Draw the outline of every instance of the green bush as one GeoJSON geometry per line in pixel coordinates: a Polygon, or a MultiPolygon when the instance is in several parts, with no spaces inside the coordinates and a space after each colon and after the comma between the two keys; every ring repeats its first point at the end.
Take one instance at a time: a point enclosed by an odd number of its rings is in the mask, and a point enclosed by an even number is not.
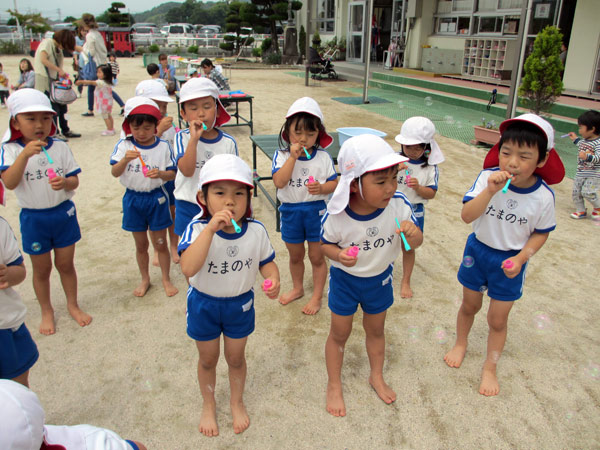
{"type": "Polygon", "coordinates": [[[158,53],[160,49],[158,45],[156,44],[151,44],[148,49],[150,53],[158,53]]]}
{"type": "Polygon", "coordinates": [[[262,43],[260,48],[261,48],[263,54],[264,54],[271,48],[272,44],[272,39],[270,38],[265,38],[262,43]]]}
{"type": "Polygon", "coordinates": [[[180,55],[182,52],[181,48],[178,46],[176,46],[171,49],[171,53],[176,55],[180,55]]]}
{"type": "Polygon", "coordinates": [[[136,46],[135,49],[136,53],[140,55],[142,55],[148,52],[148,49],[146,47],[142,46],[136,46]]]}
{"type": "Polygon", "coordinates": [[[198,52],[198,46],[196,45],[192,45],[187,48],[188,53],[197,54],[198,52]]]}
{"type": "Polygon", "coordinates": [[[219,46],[220,48],[227,51],[232,51],[234,48],[234,44],[231,42],[223,42],[219,44],[219,46]]]}
{"type": "Polygon", "coordinates": [[[9,41],[1,41],[0,44],[0,54],[18,54],[22,53],[22,51],[21,47],[18,43],[14,43],[9,41]]]}
{"type": "Polygon", "coordinates": [[[281,64],[281,58],[282,60],[281,53],[270,53],[266,58],[267,63],[272,64],[281,64]]]}
{"type": "Polygon", "coordinates": [[[262,56],[262,52],[261,48],[253,48],[252,51],[252,56],[256,57],[260,57],[262,56]]]}

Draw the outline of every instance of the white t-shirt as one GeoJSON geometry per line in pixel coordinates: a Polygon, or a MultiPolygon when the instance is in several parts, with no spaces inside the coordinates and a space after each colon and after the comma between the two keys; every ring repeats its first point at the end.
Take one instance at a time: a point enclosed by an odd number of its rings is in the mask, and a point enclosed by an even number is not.
{"type": "MultiPolygon", "coordinates": [[[[438,185],[439,171],[437,165],[430,165],[423,167],[422,161],[409,160],[405,163],[408,167],[408,174],[412,178],[416,178],[419,183],[419,185],[431,188],[437,191],[438,185]]],[[[425,204],[429,201],[417,194],[416,190],[407,186],[407,175],[405,171],[401,170],[398,175],[398,190],[404,193],[407,198],[413,205],[420,203],[425,204]]]]}
{"type": "MultiPolygon", "coordinates": [[[[81,172],[68,145],[63,141],[48,137],[46,151],[54,163],[50,163],[44,152],[29,158],[22,179],[14,190],[16,197],[21,208],[38,209],[45,209],[54,207],[71,198],[75,195],[75,190],[67,191],[63,189],[56,191],[51,188],[46,170],[51,167],[58,176],[69,177],[81,172]]],[[[22,152],[24,147],[21,141],[17,140],[3,144],[0,151],[0,171],[4,171],[14,163],[18,155],[22,152]]]]}
{"type": "MultiPolygon", "coordinates": [[[[277,190],[277,196],[281,203],[296,203],[320,201],[328,198],[328,194],[316,195],[309,194],[307,186],[309,176],[313,176],[314,179],[322,184],[326,182],[337,178],[332,157],[323,149],[312,150],[311,159],[307,159],[305,155],[300,157],[294,165],[291,177],[286,187],[277,190]]],[[[273,174],[279,170],[290,157],[290,150],[280,149],[275,153],[272,164],[272,172],[273,174]]]]}
{"type": "Polygon", "coordinates": [[[359,215],[355,213],[347,206],[345,210],[335,215],[326,214],[322,220],[321,241],[327,244],[335,244],[342,248],[358,246],[359,250],[357,262],[353,267],[347,267],[339,262],[331,260],[331,265],[357,277],[370,277],[378,275],[385,271],[395,260],[399,256],[403,244],[400,235],[396,233],[397,226],[395,219],[397,218],[400,223],[405,220],[411,220],[416,226],[417,221],[412,212],[412,206],[403,194],[397,191],[386,208],[380,209],[369,215],[359,215]]]}
{"type": "MultiPolygon", "coordinates": [[[[483,214],[473,222],[473,230],[478,240],[495,249],[502,250],[521,250],[524,246],[533,232],[545,233],[554,230],[556,226],[554,193],[539,176],[536,182],[531,188],[519,188],[509,184],[509,191],[504,195],[501,190],[494,194],[483,214]]],[[[500,169],[494,168],[481,171],[472,187],[464,196],[463,202],[470,201],[486,188],[489,176],[500,169]]]]}
{"type": "Polygon", "coordinates": [[[132,450],[133,447],[113,431],[85,424],[71,426],[66,426],[44,425],[44,441],[50,445],[61,445],[67,450],[132,450]]]}
{"type": "MultiPolygon", "coordinates": [[[[202,138],[198,141],[197,150],[196,169],[194,173],[191,177],[185,177],[179,169],[176,177],[174,195],[177,200],[182,200],[197,204],[196,200],[196,196],[198,192],[198,186],[200,171],[206,161],[216,154],[231,154],[238,155],[237,145],[233,137],[217,129],[219,135],[214,139],[208,139],[202,138]]],[[[177,162],[183,156],[190,138],[189,129],[185,129],[178,132],[175,137],[175,149],[177,162]]]]}
{"type": "MultiPolygon", "coordinates": [[[[12,286],[5,289],[0,289],[0,329],[15,329],[21,326],[24,321],[26,313],[26,308],[18,292],[12,286]]],[[[10,226],[4,219],[0,217],[0,263],[8,266],[15,265],[19,265],[23,263],[23,258],[18,246],[18,243],[10,226]]]]}
{"type": "MultiPolygon", "coordinates": [[[[222,231],[217,232],[214,236],[204,264],[198,273],[190,278],[189,284],[200,292],[216,297],[234,297],[250,291],[254,284],[260,267],[274,259],[275,253],[263,224],[251,219],[241,225],[242,233],[229,234],[222,231]]],[[[209,222],[196,216],[188,226],[178,245],[178,252],[183,252],[199,235],[209,222]]]]}
{"type": "MultiPolygon", "coordinates": [[[[157,168],[161,171],[171,170],[176,171],[176,165],[172,149],[168,142],[156,137],[154,144],[147,146],[140,145],[132,139],[119,140],[114,149],[109,163],[113,165],[123,159],[128,150],[139,150],[141,154],[142,159],[149,169],[157,168]]],[[[160,178],[151,178],[143,176],[141,160],[137,158],[128,163],[123,173],[119,178],[122,185],[129,189],[139,192],[149,192],[161,186],[165,182],[160,178]]]]}
{"type": "Polygon", "coordinates": [[[160,135],[160,139],[166,140],[170,144],[171,148],[175,149],[175,137],[177,132],[174,126],[172,125],[169,129],[165,130],[161,136],[160,135]]]}

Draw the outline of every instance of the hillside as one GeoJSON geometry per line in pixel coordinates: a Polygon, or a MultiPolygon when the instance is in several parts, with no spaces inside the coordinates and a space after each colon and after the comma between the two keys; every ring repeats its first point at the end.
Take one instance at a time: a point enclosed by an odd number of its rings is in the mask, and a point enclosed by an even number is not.
{"type": "Polygon", "coordinates": [[[183,4],[181,2],[169,1],[144,12],[133,14],[132,15],[136,23],[145,22],[152,22],[158,25],[168,22],[165,18],[166,13],[172,8],[179,7],[183,4]]]}

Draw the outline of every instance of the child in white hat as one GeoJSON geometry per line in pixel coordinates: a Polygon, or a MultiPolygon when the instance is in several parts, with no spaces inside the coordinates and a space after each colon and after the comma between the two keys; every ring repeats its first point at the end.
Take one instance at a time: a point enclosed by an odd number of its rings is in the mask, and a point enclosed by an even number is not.
{"type": "MultiPolygon", "coordinates": [[[[162,116],[157,125],[157,137],[168,142],[173,150],[175,147],[174,143],[177,130],[173,124],[173,118],[167,115],[168,104],[174,101],[169,96],[165,86],[160,80],[144,80],[137,85],[135,92],[136,96],[146,97],[154,101],[158,106],[162,116]]],[[[178,236],[174,233],[174,224],[168,228],[168,232],[172,262],[176,264],[179,262],[179,256],[177,250],[178,236]]],[[[174,195],[175,185],[175,180],[166,181],[164,185],[169,198],[170,209],[172,217],[175,217],[175,199],[174,195]]],[[[153,266],[159,266],[158,253],[154,251],[153,266]]]]}
{"type": "MultiPolygon", "coordinates": [[[[435,132],[435,127],[432,121],[425,117],[416,116],[408,119],[403,123],[400,133],[395,138],[396,142],[402,144],[401,154],[408,158],[405,169],[400,170],[398,177],[398,190],[404,193],[412,205],[414,214],[417,219],[419,227],[424,232],[424,217],[425,211],[424,207],[428,200],[433,199],[437,193],[439,173],[437,165],[445,160],[439,146],[434,138],[435,132]]],[[[410,251],[403,250],[403,276],[401,284],[401,298],[410,298],[413,294],[410,284],[411,275],[415,264],[415,252],[412,248],[410,251]]]]}
{"type": "Polygon", "coordinates": [[[456,368],[460,367],[467,351],[468,336],[476,315],[482,306],[483,294],[487,291],[490,301],[487,314],[489,329],[487,344],[487,356],[483,366],[479,393],[488,396],[498,395],[500,389],[496,369],[506,341],[508,316],[514,304],[522,295],[528,261],[545,244],[550,232],[556,228],[554,194],[547,184],[559,183],[564,176],[564,167],[554,147],[554,130],[548,122],[537,115],[528,113],[502,122],[500,126],[501,139],[488,153],[484,162],[484,168],[464,197],[461,215],[464,222],[473,224],[473,233],[468,237],[457,277],[463,288],[463,299],[458,314],[455,346],[443,357],[448,366],[456,368]]]}
{"type": "Polygon", "coordinates": [[[295,101],[288,110],[285,123],[280,133],[280,148],[274,155],[272,167],[272,177],[277,190],[277,196],[281,204],[279,209],[281,214],[281,235],[289,254],[289,266],[293,284],[292,289],[281,296],[279,302],[284,305],[304,295],[303,282],[305,249],[304,242],[308,242],[308,255],[312,266],[313,280],[313,294],[303,309],[303,313],[311,315],[315,314],[321,309],[322,297],[327,275],[327,267],[320,247],[320,222],[326,208],[325,199],[334,191],[337,184],[337,176],[332,158],[324,149],[331,144],[332,138],[325,130],[322,113],[317,102],[308,96],[295,101]]]}
{"type": "Polygon", "coordinates": [[[213,82],[206,78],[194,78],[189,80],[181,87],[180,96],[181,115],[188,124],[189,128],[179,131],[175,139],[175,150],[178,170],[175,182],[175,203],[176,207],[175,226],[175,233],[180,237],[190,222],[201,211],[196,199],[199,176],[202,168],[209,158],[218,154],[228,154],[239,155],[235,139],[222,131],[217,127],[226,123],[230,120],[230,116],[220,102],[218,88],[213,82]]]}
{"type": "Polygon", "coordinates": [[[110,161],[112,175],[119,178],[122,185],[127,188],[123,198],[123,229],[132,232],[136,248],[136,258],[142,279],[140,285],[132,292],[136,297],[143,297],[150,286],[148,245],[148,229],[153,247],[157,253],[162,275],[162,282],[166,295],[170,297],[177,294],[178,290],[170,281],[170,257],[166,239],[167,228],[173,224],[169,206],[169,200],[164,188],[164,183],[175,178],[176,164],[172,149],[168,142],[156,137],[157,125],[162,116],[156,103],[146,97],[133,97],[125,103],[125,117],[122,127],[127,138],[119,140],[113,151],[110,161]]]}
{"type": "Polygon", "coordinates": [[[36,394],[28,388],[9,380],[0,380],[0,448],[8,450],[75,450],[146,450],[145,446],[139,442],[123,439],[113,431],[85,424],[68,426],[45,425],[45,412],[36,394]]]}
{"type": "Polygon", "coordinates": [[[251,218],[251,200],[253,181],[251,170],[243,160],[236,155],[220,154],[207,161],[200,174],[198,189],[198,199],[203,211],[188,225],[179,245],[182,272],[189,280],[187,307],[187,333],[195,341],[199,353],[198,372],[199,384],[203,400],[203,407],[199,427],[200,432],[207,436],[218,436],[216,416],[215,390],[216,368],[220,352],[220,335],[224,335],[224,350],[228,364],[231,396],[230,403],[232,412],[234,433],[242,433],[249,425],[249,419],[243,400],[246,373],[245,348],[248,336],[253,332],[255,324],[254,295],[253,286],[259,271],[265,279],[263,289],[269,298],[277,298],[279,291],[279,272],[274,260],[275,254],[263,224],[251,218]]]}
{"type": "Polygon", "coordinates": [[[79,184],[78,175],[81,171],[65,141],[52,139],[56,131],[53,119],[55,114],[46,95],[34,89],[26,88],[14,92],[7,101],[10,115],[9,129],[5,135],[0,153],[0,168],[2,180],[7,188],[14,191],[21,209],[20,217],[23,251],[30,255],[33,271],[33,287],[42,311],[40,333],[48,335],[55,333],[54,311],[50,299],[50,276],[53,263],[51,253],[54,249],[54,264],[59,272],[66,298],[69,313],[80,326],[87,326],[93,318],[79,308],[77,298],[77,276],[74,264],[75,243],[81,238],[75,207],[72,199],[79,184]]]}
{"type": "Polygon", "coordinates": [[[343,395],[341,376],[345,345],[352,329],[353,317],[359,304],[363,311],[363,325],[366,335],[366,345],[371,371],[368,381],[381,399],[388,404],[396,400],[396,394],[386,383],[383,377],[385,346],[384,324],[387,310],[393,303],[393,264],[399,255],[403,246],[418,247],[422,241],[422,233],[412,212],[411,204],[404,195],[396,190],[399,164],[408,159],[396,153],[381,137],[365,134],[348,139],[343,145],[338,157],[341,179],[327,207],[327,215],[323,218],[321,239],[323,252],[331,261],[328,303],[331,314],[331,326],[325,349],[328,376],[327,397],[327,411],[334,416],[345,416],[346,410],[343,395]]]}

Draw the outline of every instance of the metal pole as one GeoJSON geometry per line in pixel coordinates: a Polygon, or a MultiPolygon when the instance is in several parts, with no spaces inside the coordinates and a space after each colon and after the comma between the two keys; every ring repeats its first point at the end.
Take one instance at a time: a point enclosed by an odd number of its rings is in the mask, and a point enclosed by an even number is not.
{"type": "Polygon", "coordinates": [[[512,71],[511,78],[511,83],[508,98],[506,113],[506,119],[511,118],[515,114],[518,102],[518,87],[520,83],[523,63],[531,13],[532,0],[527,0],[522,7],[517,41],[519,45],[519,47],[516,52],[513,64],[516,64],[512,71]]]}
{"type": "Polygon", "coordinates": [[[305,86],[309,86],[309,58],[308,58],[311,39],[311,0],[306,0],[306,27],[305,50],[305,86]]]}
{"type": "Polygon", "coordinates": [[[371,52],[372,27],[373,7],[374,0],[367,0],[368,6],[368,15],[366,18],[365,23],[367,27],[366,40],[365,44],[363,46],[363,55],[366,57],[365,66],[364,84],[363,91],[363,103],[369,103],[368,96],[368,91],[369,71],[371,52]]]}

